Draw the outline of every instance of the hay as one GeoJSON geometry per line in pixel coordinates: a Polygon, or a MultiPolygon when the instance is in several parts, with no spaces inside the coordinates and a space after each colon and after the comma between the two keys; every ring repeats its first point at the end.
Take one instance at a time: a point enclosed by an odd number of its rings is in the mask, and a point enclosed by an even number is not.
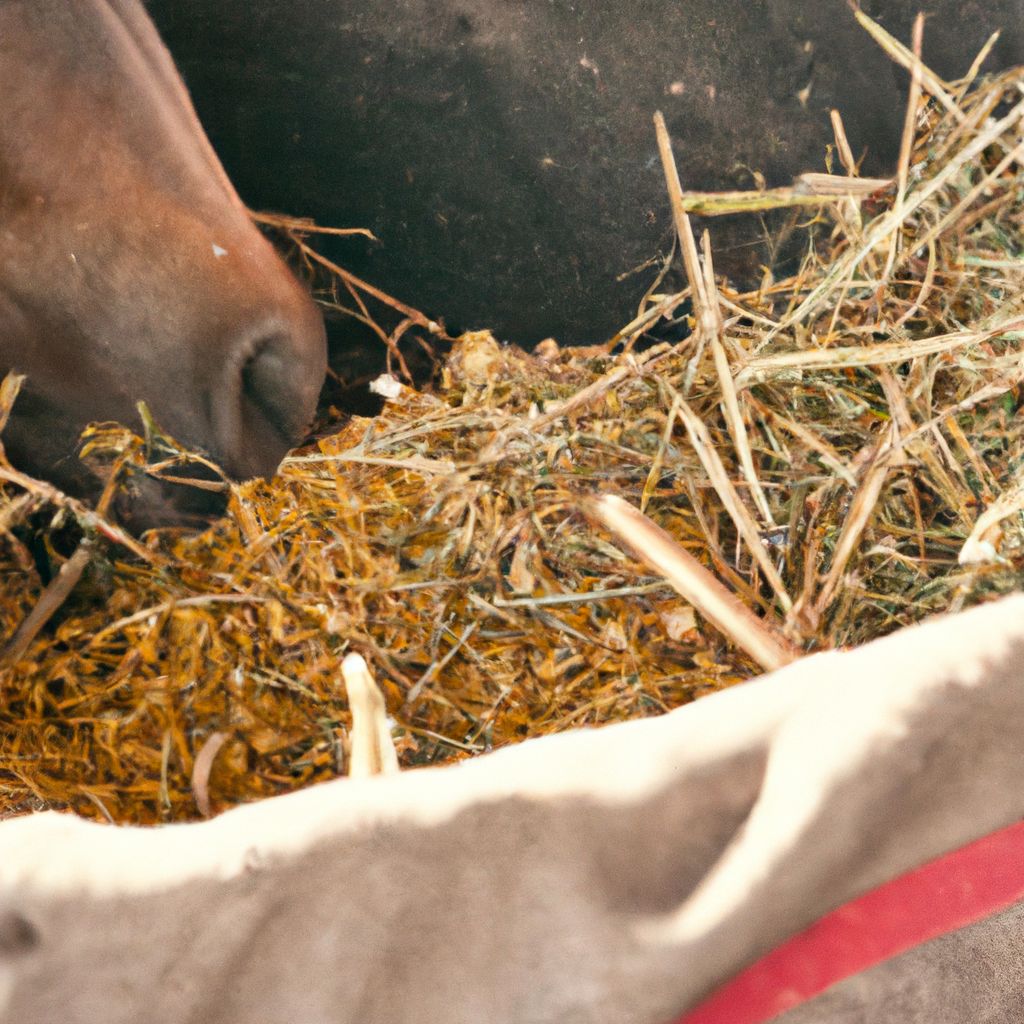
{"type": "MultiPolygon", "coordinates": [[[[776,641],[807,651],[861,643],[927,616],[1019,588],[1024,557],[1024,418],[1017,413],[1024,366],[1024,260],[1018,238],[1024,218],[1024,70],[977,82],[942,83],[873,25],[884,46],[913,72],[910,133],[896,181],[862,186],[815,180],[797,186],[808,250],[797,275],[741,295],[713,277],[709,254],[685,253],[697,293],[649,294],[634,321],[605,349],[561,351],[544,342],[532,356],[499,346],[486,332],[460,338],[437,384],[426,395],[385,380],[389,399],[380,417],[335,422],[329,435],[289,456],[276,480],[233,487],[229,518],[197,538],[163,530],[135,544],[93,512],[0,463],[0,637],[11,638],[45,591],[25,542],[29,516],[47,512],[51,558],[70,532],[87,537],[84,577],[68,594],[48,592],[50,620],[24,632],[0,669],[0,813],[55,806],[117,821],[158,822],[198,816],[192,777],[202,750],[200,799],[214,809],[330,779],[345,770],[351,722],[340,666],[351,651],[363,655],[385,692],[404,766],[438,763],[557,730],[655,714],[756,674],[759,665],[628,550],[630,539],[601,526],[592,498],[612,492],[642,510],[730,589],[776,641]],[[646,330],[667,320],[695,328],[686,342],[632,351],[646,330]]],[[[88,436],[89,457],[107,464],[115,481],[178,456],[172,442],[104,425],[88,436]]],[[[727,200],[675,196],[681,236],[686,209],[720,210],[727,200]]],[[[399,328],[379,333],[392,347],[410,325],[439,328],[405,307],[399,328]]],[[[849,176],[856,171],[837,124],[837,152],[849,176]]],[[[373,320],[350,278],[353,315],[373,320]]],[[[755,201],[776,206],[795,197],[778,193],[755,201]]],[[[312,253],[293,224],[293,242],[312,253]]]]}

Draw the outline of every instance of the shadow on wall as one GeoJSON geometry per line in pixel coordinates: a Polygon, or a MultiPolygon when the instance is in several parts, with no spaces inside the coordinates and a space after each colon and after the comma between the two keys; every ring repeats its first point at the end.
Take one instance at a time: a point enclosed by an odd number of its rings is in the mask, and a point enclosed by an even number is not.
{"type": "MultiPolygon", "coordinates": [[[[247,204],[313,217],[322,224],[369,227],[383,245],[356,238],[323,243],[333,259],[456,330],[485,327],[528,348],[552,334],[564,344],[602,342],[631,317],[655,272],[628,273],[671,246],[672,229],[651,119],[654,109],[664,109],[685,188],[752,188],[754,171],[776,186],[807,170],[823,170],[832,107],[840,109],[855,155],[865,151],[863,174],[881,174],[896,161],[908,82],[856,23],[845,0],[554,0],[513,6],[493,0],[265,0],[255,7],[247,0],[150,0],[148,6],[184,75],[205,128],[247,204]]],[[[933,0],[925,37],[925,61],[944,78],[961,76],[992,31],[1004,32],[985,69],[996,70],[1024,59],[1024,0],[933,0]]],[[[730,217],[711,223],[718,269],[735,280],[754,279],[771,256],[758,220],[730,217]]],[[[864,9],[897,37],[907,40],[920,0],[872,0],[864,9]]]]}

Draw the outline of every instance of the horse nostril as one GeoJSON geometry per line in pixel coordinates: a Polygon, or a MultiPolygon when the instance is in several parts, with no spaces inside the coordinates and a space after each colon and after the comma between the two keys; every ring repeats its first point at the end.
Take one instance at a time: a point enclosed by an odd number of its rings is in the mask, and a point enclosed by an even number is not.
{"type": "Polygon", "coordinates": [[[280,344],[272,342],[261,347],[259,351],[246,362],[242,372],[242,387],[243,397],[253,404],[266,418],[284,440],[291,441],[295,433],[296,412],[291,408],[286,396],[287,363],[280,344]]]}
{"type": "Polygon", "coordinates": [[[310,359],[288,334],[277,334],[259,344],[242,369],[242,401],[256,410],[287,448],[293,447],[302,440],[313,418],[325,372],[326,360],[310,359]]]}

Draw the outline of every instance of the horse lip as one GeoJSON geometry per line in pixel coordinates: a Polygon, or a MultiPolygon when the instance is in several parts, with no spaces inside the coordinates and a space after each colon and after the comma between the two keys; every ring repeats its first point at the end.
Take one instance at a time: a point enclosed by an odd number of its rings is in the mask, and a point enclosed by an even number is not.
{"type": "MultiPolygon", "coordinates": [[[[117,521],[131,534],[137,536],[152,528],[178,527],[197,532],[203,532],[226,514],[230,497],[229,489],[212,491],[163,476],[159,478],[140,474],[133,477],[130,487],[119,490],[114,500],[113,509],[117,521]]],[[[182,466],[182,473],[191,473],[203,466],[182,466]]]]}

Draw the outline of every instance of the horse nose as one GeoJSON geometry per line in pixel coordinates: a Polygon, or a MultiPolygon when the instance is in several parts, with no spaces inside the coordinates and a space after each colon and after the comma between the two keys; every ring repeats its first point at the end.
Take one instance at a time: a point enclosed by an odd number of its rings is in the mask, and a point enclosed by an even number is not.
{"type": "MultiPolygon", "coordinates": [[[[326,334],[318,311],[304,291],[285,317],[275,312],[247,330],[236,331],[228,343],[209,344],[209,356],[227,350],[227,356],[206,365],[207,382],[200,390],[205,396],[207,428],[195,434],[195,426],[204,418],[186,414],[179,440],[190,442],[210,455],[228,477],[236,481],[273,476],[287,452],[302,441],[312,421],[326,370],[326,334]]],[[[230,495],[226,485],[209,489],[193,485],[196,479],[216,483],[222,479],[202,462],[194,461],[162,473],[159,479],[139,474],[115,500],[116,518],[136,536],[151,528],[172,525],[201,531],[226,512],[230,495]]]]}

